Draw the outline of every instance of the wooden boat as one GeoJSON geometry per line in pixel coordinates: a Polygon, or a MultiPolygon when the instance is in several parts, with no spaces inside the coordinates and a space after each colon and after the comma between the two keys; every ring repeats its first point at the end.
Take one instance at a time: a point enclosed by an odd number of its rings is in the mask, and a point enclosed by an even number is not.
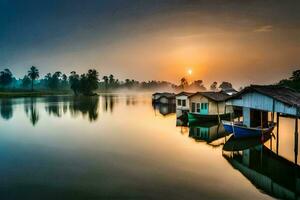
{"type": "MultiPolygon", "coordinates": [[[[219,118],[218,115],[213,115],[215,114],[211,115],[204,114],[192,113],[188,113],[188,119],[189,123],[192,122],[218,122],[219,118]]],[[[227,114],[223,114],[219,115],[221,120],[228,119],[226,120],[230,119],[230,113],[225,113],[227,114]]]]}
{"type": "Polygon", "coordinates": [[[261,134],[268,134],[272,132],[275,126],[275,123],[270,123],[269,122],[268,127],[264,128],[258,127],[247,127],[241,122],[234,122],[226,121],[222,120],[222,123],[226,132],[230,133],[234,133],[233,134],[235,138],[256,137],[259,137],[263,135],[261,134]]]}

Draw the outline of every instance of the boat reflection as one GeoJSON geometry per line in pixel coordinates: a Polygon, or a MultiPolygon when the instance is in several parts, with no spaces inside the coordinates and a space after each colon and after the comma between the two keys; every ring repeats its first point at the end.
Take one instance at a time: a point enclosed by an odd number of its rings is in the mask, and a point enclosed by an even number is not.
{"type": "Polygon", "coordinates": [[[271,136],[262,139],[258,138],[241,140],[242,139],[236,140],[233,138],[229,139],[224,146],[223,150],[223,156],[230,164],[234,168],[239,171],[256,187],[266,193],[274,197],[282,199],[299,199],[300,187],[300,178],[299,180],[300,168],[296,162],[292,162],[276,154],[265,146],[263,143],[270,139],[273,136],[271,136]]]}
{"type": "Polygon", "coordinates": [[[224,127],[219,123],[189,123],[189,137],[193,138],[197,141],[204,141],[213,146],[218,146],[224,144],[224,142],[223,140],[218,142],[219,143],[213,143],[213,142],[218,140],[219,139],[229,135],[230,134],[226,133],[224,127]]]}

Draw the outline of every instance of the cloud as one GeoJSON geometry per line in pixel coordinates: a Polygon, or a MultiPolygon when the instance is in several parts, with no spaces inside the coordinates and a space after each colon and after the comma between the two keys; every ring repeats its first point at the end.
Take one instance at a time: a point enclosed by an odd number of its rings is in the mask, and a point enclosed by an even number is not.
{"type": "Polygon", "coordinates": [[[263,25],[265,26],[258,27],[258,28],[253,31],[255,32],[271,32],[273,30],[273,26],[271,25],[263,25]]]}

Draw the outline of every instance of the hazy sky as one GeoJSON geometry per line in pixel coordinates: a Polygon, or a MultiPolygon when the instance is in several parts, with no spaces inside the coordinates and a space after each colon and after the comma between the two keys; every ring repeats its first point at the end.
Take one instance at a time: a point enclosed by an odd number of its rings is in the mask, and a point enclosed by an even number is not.
{"type": "Polygon", "coordinates": [[[139,80],[166,80],[174,82],[178,82],[181,77],[186,76],[189,80],[202,79],[208,84],[213,81],[230,81],[236,85],[254,83],[271,83],[288,76],[294,70],[300,67],[300,1],[256,0],[86,0],[0,0],[0,70],[9,67],[16,76],[23,76],[31,65],[38,66],[42,74],[59,70],[67,74],[73,70],[81,73],[90,68],[95,68],[99,70],[101,76],[112,73],[120,79],[131,78],[139,80]],[[194,70],[190,77],[187,73],[188,69],[194,70]]]}

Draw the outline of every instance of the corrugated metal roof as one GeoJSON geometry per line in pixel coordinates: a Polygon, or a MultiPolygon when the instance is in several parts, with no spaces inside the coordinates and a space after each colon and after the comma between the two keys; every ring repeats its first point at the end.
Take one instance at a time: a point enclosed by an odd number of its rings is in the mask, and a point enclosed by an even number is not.
{"type": "Polygon", "coordinates": [[[209,99],[214,101],[219,102],[227,100],[227,99],[231,96],[227,94],[221,91],[222,92],[198,92],[190,96],[191,97],[195,95],[199,95],[198,94],[203,96],[209,99]]]}
{"type": "Polygon", "coordinates": [[[300,109],[300,93],[299,93],[292,89],[287,87],[275,85],[251,85],[229,98],[232,99],[239,98],[246,93],[255,92],[257,92],[275,99],[276,100],[288,105],[293,106],[299,107],[300,109]]]}
{"type": "Polygon", "coordinates": [[[187,92],[181,92],[175,95],[178,96],[182,96],[180,95],[190,96],[194,94],[195,93],[187,92]]]}

